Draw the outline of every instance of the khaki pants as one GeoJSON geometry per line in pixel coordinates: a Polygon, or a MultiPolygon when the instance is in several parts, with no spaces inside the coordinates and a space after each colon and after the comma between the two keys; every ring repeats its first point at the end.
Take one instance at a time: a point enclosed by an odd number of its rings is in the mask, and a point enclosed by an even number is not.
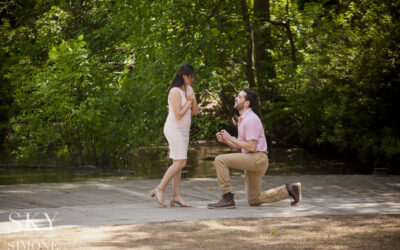
{"type": "Polygon", "coordinates": [[[235,153],[219,155],[215,159],[215,164],[219,186],[223,194],[233,191],[230,181],[229,168],[241,169],[245,171],[245,178],[248,201],[249,205],[255,206],[263,203],[267,203],[279,201],[288,198],[289,196],[286,186],[284,185],[261,192],[262,179],[268,167],[268,155],[262,152],[255,153],[250,153],[246,154],[240,153],[235,153]]]}

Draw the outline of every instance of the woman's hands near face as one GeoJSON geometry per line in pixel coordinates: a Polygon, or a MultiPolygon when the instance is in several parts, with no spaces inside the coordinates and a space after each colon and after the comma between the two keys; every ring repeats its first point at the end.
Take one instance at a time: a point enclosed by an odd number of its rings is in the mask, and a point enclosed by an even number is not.
{"type": "Polygon", "coordinates": [[[194,92],[190,92],[190,90],[187,94],[186,92],[186,97],[188,101],[192,101],[195,100],[196,97],[195,96],[194,92]]]}

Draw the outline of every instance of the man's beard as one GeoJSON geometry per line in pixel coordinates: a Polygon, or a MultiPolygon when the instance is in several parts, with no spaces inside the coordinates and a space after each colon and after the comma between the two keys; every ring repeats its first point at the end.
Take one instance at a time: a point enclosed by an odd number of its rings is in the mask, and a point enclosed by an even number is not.
{"type": "Polygon", "coordinates": [[[243,109],[244,105],[243,103],[239,103],[235,105],[234,104],[234,109],[236,109],[237,111],[241,111],[239,110],[243,109]]]}

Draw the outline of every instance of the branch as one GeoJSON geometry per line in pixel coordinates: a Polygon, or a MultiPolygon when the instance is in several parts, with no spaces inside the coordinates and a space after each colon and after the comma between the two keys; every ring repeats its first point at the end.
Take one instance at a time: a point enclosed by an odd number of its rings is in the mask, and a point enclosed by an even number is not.
{"type": "Polygon", "coordinates": [[[287,26],[288,24],[286,21],[278,22],[270,20],[267,20],[265,19],[263,20],[277,26],[287,26]]]}
{"type": "Polygon", "coordinates": [[[294,42],[293,35],[290,28],[290,21],[288,20],[286,20],[279,22],[274,21],[263,18],[261,20],[265,21],[277,26],[281,26],[284,27],[285,30],[289,40],[291,48],[291,57],[294,68],[297,64],[296,55],[296,48],[294,42]]]}

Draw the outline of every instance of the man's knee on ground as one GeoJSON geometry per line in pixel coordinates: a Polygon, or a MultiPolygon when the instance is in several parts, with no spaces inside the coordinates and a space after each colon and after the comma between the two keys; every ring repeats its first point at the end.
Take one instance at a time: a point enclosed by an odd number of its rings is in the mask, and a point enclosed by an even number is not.
{"type": "Polygon", "coordinates": [[[248,204],[251,206],[259,206],[261,203],[259,199],[248,199],[248,204]]]}
{"type": "Polygon", "coordinates": [[[224,159],[223,155],[219,155],[215,157],[215,163],[222,163],[223,164],[224,163],[224,159]]]}
{"type": "Polygon", "coordinates": [[[262,203],[258,202],[250,202],[249,200],[248,204],[251,206],[258,206],[262,203]]]}

